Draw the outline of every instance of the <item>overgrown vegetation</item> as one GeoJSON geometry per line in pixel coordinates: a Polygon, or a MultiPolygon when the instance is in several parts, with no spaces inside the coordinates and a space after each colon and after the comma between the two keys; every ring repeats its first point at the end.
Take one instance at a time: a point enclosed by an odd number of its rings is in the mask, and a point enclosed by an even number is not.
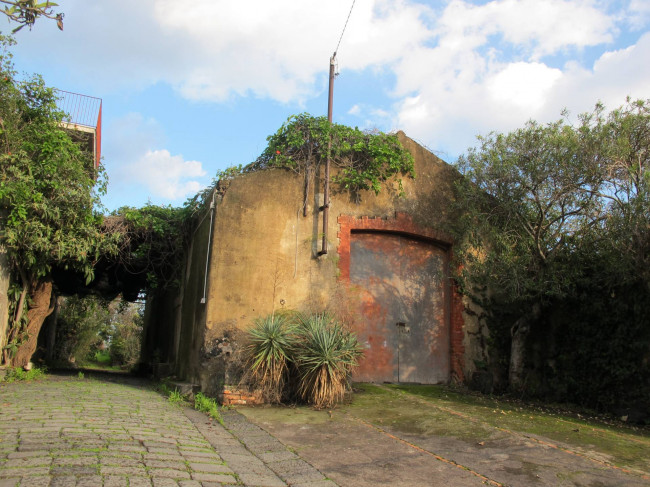
{"type": "Polygon", "coordinates": [[[130,368],[136,365],[140,357],[140,351],[143,320],[143,304],[125,302],[120,299],[110,302],[96,296],[72,296],[58,298],[60,304],[56,318],[56,325],[52,324],[47,326],[56,326],[56,337],[52,360],[54,364],[61,366],[73,363],[79,366],[115,367],[130,368]]]}
{"type": "Polygon", "coordinates": [[[324,163],[329,156],[334,166],[340,169],[333,179],[342,189],[357,192],[364,190],[371,190],[376,194],[380,193],[383,182],[396,177],[401,191],[401,175],[415,176],[413,156],[403,148],[396,135],[377,132],[372,133],[334,123],[330,124],[326,117],[315,117],[305,113],[291,116],[276,133],[269,136],[267,147],[257,160],[243,170],[248,171],[270,168],[283,168],[292,170],[304,175],[307,181],[317,166],[324,163]]]}
{"type": "Polygon", "coordinates": [[[26,370],[21,367],[16,367],[14,368],[8,368],[4,377],[3,381],[9,383],[19,381],[28,381],[39,380],[45,378],[47,370],[45,367],[40,368],[36,367],[26,370]]]}
{"type": "Polygon", "coordinates": [[[266,400],[279,403],[283,400],[302,400],[318,408],[331,407],[342,401],[349,384],[350,374],[362,352],[354,334],[347,329],[344,325],[328,314],[312,314],[288,313],[271,315],[257,320],[249,331],[250,344],[247,351],[250,374],[247,378],[255,388],[261,391],[266,400]]]}
{"type": "Polygon", "coordinates": [[[148,204],[141,208],[123,207],[105,218],[103,222],[103,231],[108,234],[118,236],[118,250],[115,258],[106,262],[112,270],[122,276],[127,276],[125,286],[120,290],[128,300],[135,300],[141,292],[150,289],[164,288],[177,286],[180,273],[182,269],[182,256],[192,223],[192,218],[198,207],[189,202],[183,207],[159,206],[148,204]]]}
{"type": "MultiPolygon", "coordinates": [[[[206,396],[201,392],[199,392],[194,395],[193,402],[193,406],[195,410],[205,413],[210,417],[223,425],[223,420],[220,413],[220,408],[215,399],[206,396]]],[[[161,382],[155,386],[157,391],[166,396],[169,403],[179,407],[187,404],[188,398],[182,394],[178,389],[170,387],[167,383],[161,382]]]]}
{"type": "Polygon", "coordinates": [[[20,293],[14,307],[3,356],[4,362],[17,366],[26,366],[36,347],[36,341],[43,322],[51,312],[52,272],[54,268],[73,269],[82,274],[89,283],[92,279],[95,265],[102,254],[110,254],[114,249],[112,238],[100,231],[101,216],[95,209],[105,188],[105,181],[101,167],[97,174],[93,171],[92,154],[83,151],[59,125],[64,115],[56,106],[56,93],[46,86],[38,75],[22,81],[16,78],[8,49],[14,41],[0,35],[0,221],[2,243],[6,250],[13,275],[12,281],[20,286],[20,293]]]}
{"type": "Polygon", "coordinates": [[[480,138],[480,145],[458,161],[465,178],[457,187],[457,205],[464,216],[454,227],[458,243],[455,253],[462,265],[458,278],[465,291],[483,306],[491,336],[491,365],[498,376],[504,370],[511,390],[603,409],[638,408],[650,402],[650,271],[650,101],[632,101],[607,115],[602,106],[580,117],[576,126],[564,119],[547,125],[532,122],[510,134],[493,134],[480,138]]]}

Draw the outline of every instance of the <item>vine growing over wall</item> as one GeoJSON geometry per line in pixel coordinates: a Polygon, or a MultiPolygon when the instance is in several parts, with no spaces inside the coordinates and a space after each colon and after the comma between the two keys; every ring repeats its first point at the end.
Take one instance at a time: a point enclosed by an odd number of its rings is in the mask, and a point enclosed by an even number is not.
{"type": "Polygon", "coordinates": [[[328,141],[331,136],[330,158],[333,166],[339,169],[331,179],[343,189],[355,192],[363,190],[372,190],[376,195],[381,191],[382,183],[394,177],[402,190],[400,174],[415,177],[413,156],[403,148],[396,135],[379,132],[365,132],[358,129],[334,123],[330,124],[326,117],[317,117],[304,113],[289,117],[279,130],[267,138],[268,146],[257,160],[244,168],[245,172],[270,168],[282,168],[292,170],[300,174],[311,175],[315,167],[325,162],[328,156],[328,141]]]}

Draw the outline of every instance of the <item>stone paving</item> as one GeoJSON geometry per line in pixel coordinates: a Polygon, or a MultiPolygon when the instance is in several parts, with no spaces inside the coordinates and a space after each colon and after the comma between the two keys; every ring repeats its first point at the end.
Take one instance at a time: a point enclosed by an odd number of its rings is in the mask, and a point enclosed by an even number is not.
{"type": "Polygon", "coordinates": [[[146,384],[132,379],[113,380],[50,376],[45,380],[28,383],[0,384],[0,487],[212,487],[238,485],[262,487],[337,487],[334,483],[262,429],[250,423],[240,413],[229,411],[224,412],[224,426],[191,409],[174,405],[146,384]]]}

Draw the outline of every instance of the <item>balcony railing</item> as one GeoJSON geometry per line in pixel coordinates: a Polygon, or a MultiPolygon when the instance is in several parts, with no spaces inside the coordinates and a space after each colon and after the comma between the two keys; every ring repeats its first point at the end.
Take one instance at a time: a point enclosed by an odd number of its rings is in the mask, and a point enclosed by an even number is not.
{"type": "MultiPolygon", "coordinates": [[[[57,90],[59,98],[57,102],[58,108],[65,113],[63,121],[65,128],[80,133],[80,136],[84,134],[88,134],[92,140],[85,141],[94,154],[94,165],[97,170],[101,159],[101,136],[102,114],[102,100],[103,99],[62,90],[57,90]]],[[[81,143],[84,143],[83,137],[79,137],[81,143]]]]}

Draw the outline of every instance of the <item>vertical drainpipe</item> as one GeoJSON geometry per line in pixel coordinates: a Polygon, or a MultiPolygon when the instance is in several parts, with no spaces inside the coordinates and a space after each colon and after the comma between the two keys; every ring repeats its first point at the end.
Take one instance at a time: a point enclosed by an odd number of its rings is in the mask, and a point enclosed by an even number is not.
{"type": "Polygon", "coordinates": [[[211,200],[210,209],[211,213],[210,222],[208,244],[206,254],[206,259],[204,277],[204,287],[203,296],[200,301],[201,305],[206,303],[207,284],[208,276],[209,260],[211,249],[211,242],[213,230],[213,226],[214,214],[216,206],[216,187],[213,191],[212,202],[211,200]]]}
{"type": "Polygon", "coordinates": [[[102,102],[100,99],[98,116],[95,131],[95,145],[94,149],[95,161],[95,170],[98,170],[101,162],[101,149],[102,127],[102,102]]]}
{"type": "MultiPolygon", "coordinates": [[[[323,227],[322,248],[319,255],[323,255],[328,253],[328,245],[327,241],[328,231],[328,218],[330,202],[329,193],[331,148],[332,140],[331,131],[328,138],[328,144],[327,157],[325,169],[325,179],[323,205],[323,227]]],[[[333,89],[335,74],[335,67],[336,51],[330,59],[329,78],[328,116],[328,121],[331,130],[332,123],[333,101],[333,89]]]]}

